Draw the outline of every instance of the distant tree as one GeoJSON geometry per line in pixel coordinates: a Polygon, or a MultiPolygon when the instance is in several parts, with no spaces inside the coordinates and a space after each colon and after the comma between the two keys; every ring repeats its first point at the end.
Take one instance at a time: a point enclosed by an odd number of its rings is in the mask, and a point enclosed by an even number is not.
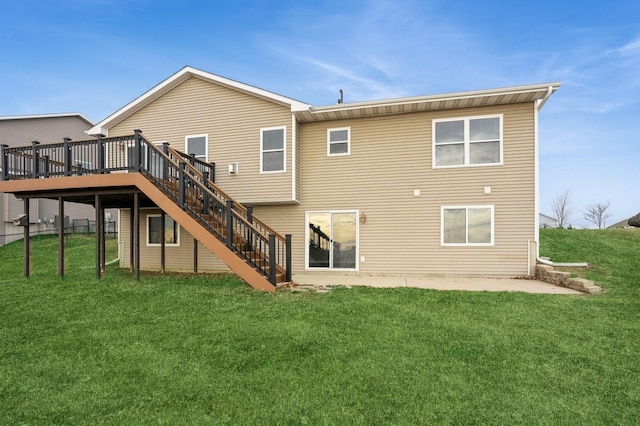
{"type": "Polygon", "coordinates": [[[597,203],[589,205],[586,209],[584,213],[584,218],[592,223],[598,227],[598,229],[603,229],[606,225],[606,220],[613,215],[609,210],[611,206],[611,202],[607,201],[606,203],[597,203]]]}
{"type": "Polygon", "coordinates": [[[558,195],[553,199],[551,207],[559,228],[564,228],[570,216],[572,215],[573,211],[572,207],[570,205],[570,197],[569,193],[566,189],[564,192],[558,195]]]}
{"type": "Polygon", "coordinates": [[[640,227],[640,213],[637,214],[628,219],[628,224],[631,226],[636,227],[640,227]]]}

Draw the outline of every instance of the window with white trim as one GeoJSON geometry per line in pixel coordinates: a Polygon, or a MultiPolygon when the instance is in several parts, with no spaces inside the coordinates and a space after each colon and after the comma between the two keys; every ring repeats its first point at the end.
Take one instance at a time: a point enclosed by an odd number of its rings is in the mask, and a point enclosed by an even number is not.
{"type": "Polygon", "coordinates": [[[196,158],[202,161],[207,162],[208,143],[208,134],[203,134],[199,135],[189,135],[185,137],[185,152],[190,155],[194,154],[196,158]]]}
{"type": "Polygon", "coordinates": [[[149,214],[147,217],[147,246],[160,246],[163,238],[166,246],[179,246],[179,225],[169,215],[164,215],[165,221],[165,226],[164,237],[162,231],[162,216],[159,214],[149,214]]]}
{"type": "Polygon", "coordinates": [[[308,269],[335,269],[356,270],[358,255],[358,234],[359,230],[358,211],[316,211],[306,213],[307,237],[306,264],[308,269]]]}
{"type": "Polygon", "coordinates": [[[271,128],[265,128],[261,129],[261,173],[285,172],[285,168],[286,154],[285,150],[286,140],[286,127],[275,127],[271,128]]]}
{"type": "Polygon", "coordinates": [[[489,246],[493,245],[493,241],[494,206],[443,206],[441,209],[441,244],[448,246],[489,246]]]}
{"type": "Polygon", "coordinates": [[[492,116],[484,116],[437,120],[433,120],[433,167],[453,167],[487,165],[500,165],[502,161],[502,114],[492,116]]]}
{"type": "Polygon", "coordinates": [[[336,128],[327,130],[327,156],[339,156],[350,155],[350,127],[343,128],[336,128]]]}

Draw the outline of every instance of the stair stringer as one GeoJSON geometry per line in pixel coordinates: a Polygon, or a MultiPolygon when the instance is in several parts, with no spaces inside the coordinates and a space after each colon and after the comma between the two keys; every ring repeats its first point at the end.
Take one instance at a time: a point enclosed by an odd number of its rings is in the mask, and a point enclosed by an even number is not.
{"type": "Polygon", "coordinates": [[[188,213],[183,210],[150,181],[141,174],[135,174],[135,185],[161,209],[184,228],[188,232],[212,253],[215,255],[233,271],[255,289],[271,292],[275,292],[276,288],[261,274],[247,263],[231,250],[221,241],[212,234],[188,213]]]}

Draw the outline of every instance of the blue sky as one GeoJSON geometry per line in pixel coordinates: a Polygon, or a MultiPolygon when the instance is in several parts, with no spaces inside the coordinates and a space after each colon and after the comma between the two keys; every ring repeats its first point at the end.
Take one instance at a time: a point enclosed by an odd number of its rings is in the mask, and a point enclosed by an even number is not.
{"type": "Polygon", "coordinates": [[[0,11],[0,116],[78,111],[97,122],[186,65],[190,65],[316,105],[334,104],[341,88],[345,93],[345,102],[482,89],[547,82],[562,81],[563,85],[544,107],[540,116],[541,212],[551,213],[552,198],[568,190],[574,212],[569,223],[575,226],[588,226],[582,215],[587,204],[611,200],[613,214],[608,224],[640,212],[640,1],[453,1],[449,0],[315,1],[225,1],[71,0],[63,1],[1,0],[0,11]]]}

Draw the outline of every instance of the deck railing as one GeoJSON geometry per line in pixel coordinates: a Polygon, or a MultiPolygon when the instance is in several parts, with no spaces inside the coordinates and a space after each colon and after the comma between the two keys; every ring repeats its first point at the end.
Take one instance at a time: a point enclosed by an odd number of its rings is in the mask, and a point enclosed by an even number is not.
{"type": "Polygon", "coordinates": [[[168,196],[229,248],[259,271],[275,286],[278,272],[284,274],[286,282],[291,280],[291,235],[282,236],[253,216],[251,208],[247,208],[234,200],[215,185],[215,163],[207,163],[172,148],[166,142],[159,147],[143,138],[140,131],[136,130],[133,135],[109,138],[100,137],[84,141],[73,141],[66,139],[61,143],[40,145],[37,141],[26,147],[11,147],[0,145],[0,180],[31,179],[100,174],[122,171],[138,172],[143,174],[168,196]]]}

